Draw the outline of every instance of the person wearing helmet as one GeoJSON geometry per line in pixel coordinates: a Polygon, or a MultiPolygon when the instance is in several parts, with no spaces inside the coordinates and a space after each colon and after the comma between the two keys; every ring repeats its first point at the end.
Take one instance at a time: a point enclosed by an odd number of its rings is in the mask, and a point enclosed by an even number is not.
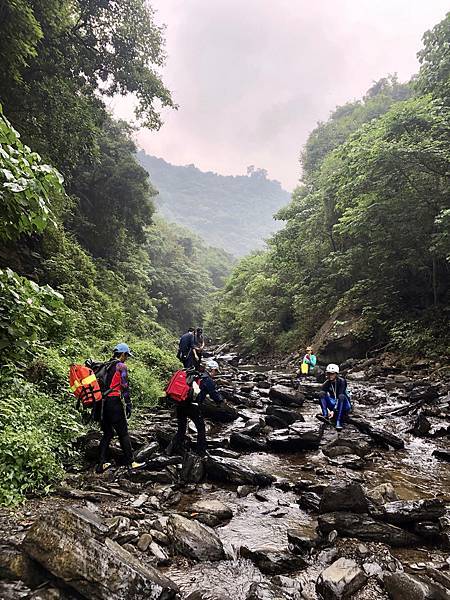
{"type": "Polygon", "coordinates": [[[99,447],[99,459],[96,469],[96,473],[102,473],[112,465],[107,462],[107,454],[113,435],[117,434],[128,467],[137,468],[138,464],[133,462],[133,453],[128,430],[127,419],[131,416],[132,408],[128,380],[128,370],[125,363],[128,357],[133,355],[127,343],[120,343],[115,346],[108,371],[106,384],[108,389],[103,398],[102,405],[101,428],[103,432],[99,447]],[[125,410],[122,402],[122,397],[125,403],[125,410]]]}
{"type": "Polygon", "coordinates": [[[212,359],[208,359],[206,363],[204,372],[200,375],[199,384],[197,389],[198,393],[194,398],[194,393],[191,399],[179,404],[176,408],[177,424],[178,422],[177,432],[172,445],[171,452],[176,452],[182,449],[185,441],[188,418],[192,420],[197,430],[197,445],[195,451],[199,456],[205,456],[207,445],[205,423],[202,411],[202,404],[208,394],[215,403],[221,403],[223,400],[217,389],[214,379],[220,371],[218,363],[212,359]]]}
{"type": "Polygon", "coordinates": [[[323,385],[322,390],[319,396],[322,413],[319,417],[329,420],[329,411],[333,411],[333,415],[336,419],[336,429],[341,431],[344,417],[351,409],[350,400],[347,391],[347,383],[345,379],[339,376],[339,365],[332,363],[326,367],[327,380],[323,385]]]}

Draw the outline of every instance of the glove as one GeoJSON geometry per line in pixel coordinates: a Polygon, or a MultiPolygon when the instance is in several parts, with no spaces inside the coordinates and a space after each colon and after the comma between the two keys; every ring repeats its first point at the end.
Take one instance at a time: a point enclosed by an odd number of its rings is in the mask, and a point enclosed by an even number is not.
{"type": "Polygon", "coordinates": [[[127,403],[125,408],[126,418],[129,419],[132,413],[132,405],[131,403],[127,403]]]}

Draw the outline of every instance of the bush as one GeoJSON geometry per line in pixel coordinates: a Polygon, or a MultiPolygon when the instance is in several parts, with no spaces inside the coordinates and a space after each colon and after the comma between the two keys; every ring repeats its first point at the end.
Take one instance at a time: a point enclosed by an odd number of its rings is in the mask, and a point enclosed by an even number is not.
{"type": "Polygon", "coordinates": [[[37,387],[19,377],[9,378],[2,374],[2,386],[5,391],[0,402],[0,504],[14,504],[21,501],[30,493],[47,493],[52,485],[63,477],[63,464],[76,456],[71,443],[83,430],[78,414],[71,403],[60,397],[56,399],[42,393],[37,387]]]}

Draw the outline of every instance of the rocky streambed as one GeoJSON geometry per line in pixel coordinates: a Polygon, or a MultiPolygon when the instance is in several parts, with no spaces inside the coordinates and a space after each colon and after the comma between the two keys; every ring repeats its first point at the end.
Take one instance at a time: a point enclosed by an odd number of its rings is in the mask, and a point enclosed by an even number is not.
{"type": "MultiPolygon", "coordinates": [[[[312,379],[300,382],[280,370],[233,366],[225,361],[220,385],[226,402],[222,407],[209,402],[203,408],[208,421],[209,453],[202,459],[186,448],[184,456],[168,456],[166,449],[175,430],[175,420],[166,406],[145,414],[132,438],[137,460],[144,462],[143,468],[129,472],[119,465],[99,477],[92,473],[100,434],[94,430],[78,441],[85,458],[85,468],[68,474],[64,484],[45,499],[32,499],[20,509],[1,511],[0,598],[87,599],[285,600],[354,598],[359,599],[450,599],[450,408],[448,382],[428,376],[419,369],[399,373],[388,369],[374,376],[369,366],[354,364],[348,373],[354,410],[342,433],[316,419],[319,384],[312,379]]],[[[120,463],[120,450],[114,446],[112,456],[120,463]]]]}

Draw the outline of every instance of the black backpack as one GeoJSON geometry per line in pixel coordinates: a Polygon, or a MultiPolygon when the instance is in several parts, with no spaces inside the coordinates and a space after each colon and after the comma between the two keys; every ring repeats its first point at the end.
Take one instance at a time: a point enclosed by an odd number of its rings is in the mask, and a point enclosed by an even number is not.
{"type": "Polygon", "coordinates": [[[119,361],[118,359],[111,359],[105,362],[97,362],[89,359],[85,361],[85,365],[90,368],[91,368],[95,375],[99,384],[101,390],[104,397],[108,396],[108,392],[110,392],[110,385],[116,369],[116,366],[119,361]]]}

